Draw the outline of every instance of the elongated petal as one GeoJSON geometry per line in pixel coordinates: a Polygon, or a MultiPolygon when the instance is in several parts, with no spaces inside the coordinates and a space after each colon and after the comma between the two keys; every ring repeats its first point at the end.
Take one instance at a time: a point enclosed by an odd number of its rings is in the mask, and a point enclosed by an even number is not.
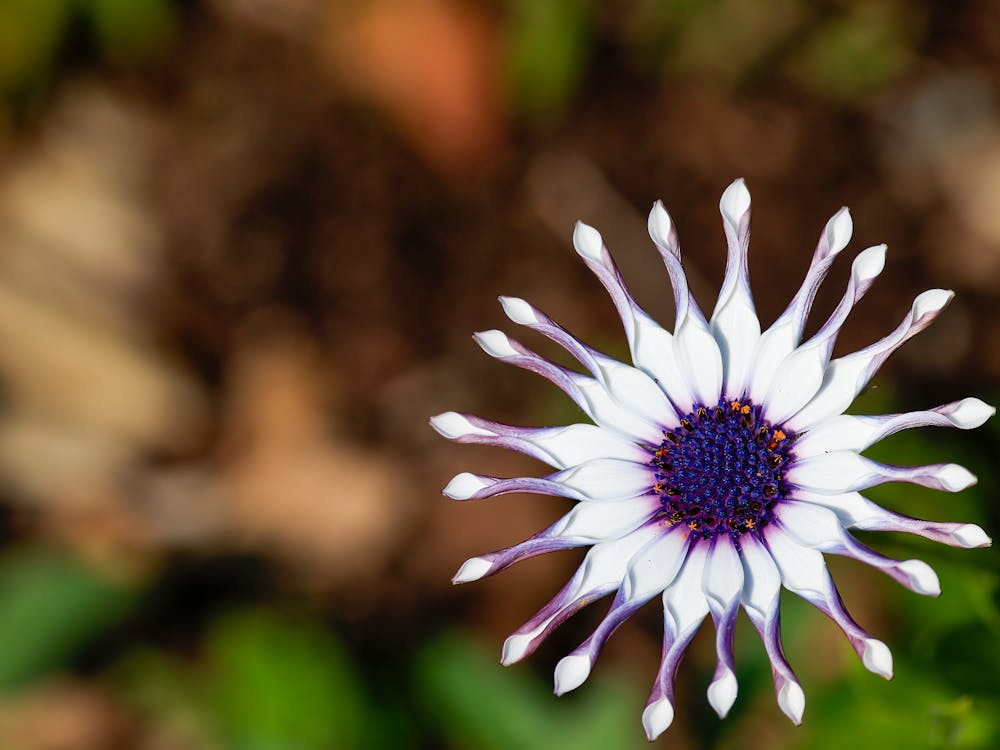
{"type": "Polygon", "coordinates": [[[512,321],[536,331],[559,344],[589,370],[596,379],[604,386],[615,401],[630,410],[637,416],[665,427],[674,427],[680,422],[676,411],[664,392],[651,377],[641,370],[624,364],[597,351],[578,340],[547,316],[522,299],[513,297],[500,297],[505,312],[512,321]]]}
{"type": "Polygon", "coordinates": [[[690,642],[709,611],[709,606],[703,591],[704,570],[708,547],[708,543],[700,542],[692,546],[675,580],[663,593],[664,619],[664,637],[661,663],[642,718],[647,735],[651,742],[669,726],[673,718],[673,685],[678,666],[690,642]]]}
{"type": "Polygon", "coordinates": [[[580,503],[562,518],[545,530],[521,543],[505,549],[477,556],[466,561],[453,578],[453,583],[466,583],[495,574],[521,560],[553,551],[600,543],[618,539],[647,523],[660,506],[659,499],[652,495],[607,503],[580,503]]]}
{"type": "Polygon", "coordinates": [[[794,432],[804,431],[826,419],[842,413],[862,390],[885,361],[899,346],[925,328],[939,315],[954,296],[954,292],[938,289],[925,291],[915,299],[910,312],[894,332],[880,341],[866,348],[832,361],[826,371],[821,387],[805,407],[785,423],[794,432]]]}
{"type": "Polygon", "coordinates": [[[756,346],[748,390],[750,398],[758,404],[763,401],[783,359],[798,345],[814,298],[821,283],[827,274],[835,258],[849,243],[853,228],[849,210],[843,208],[829,220],[821,236],[805,279],[789,305],[779,317],[761,336],[756,346]]]}
{"type": "Polygon", "coordinates": [[[891,653],[886,645],[863,630],[848,614],[830,576],[822,555],[819,551],[799,545],[777,524],[769,524],[764,531],[766,544],[781,574],[784,586],[808,601],[826,614],[840,626],[867,669],[888,679],[892,678],[892,660],[891,653]]]}
{"type": "Polygon", "coordinates": [[[594,459],[549,475],[543,478],[528,477],[505,479],[463,472],[455,477],[443,491],[446,496],[458,500],[477,500],[515,492],[552,495],[584,501],[589,500],[601,501],[622,499],[647,494],[655,482],[655,471],[647,465],[616,459],[594,459]]]}
{"type": "Polygon", "coordinates": [[[711,319],[711,329],[719,345],[724,369],[723,391],[729,399],[738,399],[742,397],[748,382],[754,353],[761,334],[761,327],[756,313],[749,281],[748,266],[748,253],[750,226],[750,195],[743,180],[739,179],[732,183],[723,194],[720,206],[728,247],[727,268],[716,306],[711,319]]]}
{"type": "Polygon", "coordinates": [[[820,505],[833,511],[845,527],[871,531],[890,531],[917,535],[952,546],[966,548],[990,546],[992,541],[982,528],[975,524],[926,521],[895,513],[884,508],[855,492],[837,495],[831,495],[795,490],[795,500],[820,505]]]}
{"type": "Polygon", "coordinates": [[[796,442],[795,451],[798,456],[813,456],[825,452],[840,450],[862,451],[894,433],[908,429],[927,426],[956,427],[960,429],[972,429],[980,426],[995,413],[996,409],[977,398],[967,398],[928,410],[888,415],[840,415],[818,425],[804,435],[796,442]]]}
{"type": "Polygon", "coordinates": [[[743,587],[743,568],[740,556],[731,538],[727,534],[715,538],[707,558],[703,582],[703,588],[716,628],[716,645],[718,660],[713,680],[708,689],[708,700],[720,718],[724,718],[734,703],[737,693],[737,685],[733,652],[733,640],[735,632],[735,623],[743,587]]]}
{"type": "Polygon", "coordinates": [[[976,483],[976,478],[966,469],[956,464],[936,464],[924,466],[904,467],[887,465],[859,455],[852,451],[834,451],[798,460],[789,466],[786,476],[790,482],[802,488],[828,494],[839,494],[868,488],[888,482],[909,482],[939,490],[958,492],[976,483]]]}
{"type": "Polygon", "coordinates": [[[447,412],[431,418],[431,426],[444,437],[462,443],[491,445],[521,452],[560,470],[599,458],[613,458],[642,463],[649,459],[649,452],[617,434],[590,424],[576,424],[563,427],[543,428],[514,427],[455,412],[447,412]]]}
{"type": "Polygon", "coordinates": [[[690,412],[697,405],[711,405],[717,402],[722,388],[724,374],[721,351],[704,316],[691,295],[681,263],[673,225],[661,204],[657,201],[650,216],[649,228],[651,236],[663,260],[673,287],[676,309],[673,349],[676,363],[687,387],[684,391],[670,392],[680,412],[690,412]]]}
{"type": "Polygon", "coordinates": [[[867,249],[858,255],[854,262],[847,290],[840,303],[824,326],[812,338],[785,357],[778,369],[764,402],[765,418],[772,423],[780,424],[810,401],[823,383],[837,335],[857,301],[861,299],[884,268],[885,258],[885,245],[867,249]]]}
{"type": "Polygon", "coordinates": [[[629,562],[627,573],[616,595],[609,612],[591,635],[579,646],[557,664],[555,671],[555,693],[560,695],[579,687],[589,675],[601,649],[615,629],[640,607],[662,591],[671,583],[685,558],[688,544],[687,537],[675,527],[666,531],[637,552],[629,562]]]}
{"type": "Polygon", "coordinates": [[[573,236],[574,247],[586,264],[606,288],[621,318],[633,362],[637,367],[659,382],[668,395],[673,395],[682,382],[678,374],[676,360],[673,353],[672,334],[664,329],[642,310],[628,292],[617,268],[599,233],[596,229],[578,221],[573,236]]]}
{"type": "Polygon", "coordinates": [[[940,595],[940,584],[934,571],[923,561],[915,560],[897,561],[877,553],[860,543],[846,532],[835,513],[818,505],[799,503],[783,503],[776,511],[783,528],[802,544],[822,551],[851,557],[881,570],[901,584],[919,594],[935,596],[940,595]]]}
{"type": "Polygon", "coordinates": [[[662,439],[662,427],[640,417],[616,401],[604,386],[594,378],[585,376],[554,364],[510,338],[500,331],[492,330],[475,334],[475,340],[487,354],[504,362],[536,373],[548,379],[573,399],[584,412],[600,426],[630,438],[657,445],[662,439]]]}
{"type": "Polygon", "coordinates": [[[777,700],[780,708],[795,724],[800,724],[805,706],[805,694],[784,654],[780,636],[780,574],[767,548],[752,534],[745,534],[740,539],[742,560],[744,567],[744,584],[741,600],[746,613],[760,636],[771,664],[777,700]]]}
{"type": "Polygon", "coordinates": [[[503,646],[502,663],[508,666],[531,654],[552,631],[579,610],[619,588],[634,554],[663,532],[662,524],[655,522],[641,527],[634,532],[616,540],[597,544],[592,547],[571,579],[553,599],[507,639],[503,646]]]}

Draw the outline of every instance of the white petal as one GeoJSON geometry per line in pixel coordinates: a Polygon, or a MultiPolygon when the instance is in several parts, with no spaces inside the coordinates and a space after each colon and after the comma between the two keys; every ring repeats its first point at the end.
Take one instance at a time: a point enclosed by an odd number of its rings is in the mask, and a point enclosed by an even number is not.
{"type": "Polygon", "coordinates": [[[716,538],[706,562],[703,583],[703,591],[713,612],[721,612],[732,606],[743,589],[743,567],[739,553],[728,535],[723,535],[716,538]]]}
{"type": "Polygon", "coordinates": [[[610,539],[617,538],[641,525],[657,508],[660,500],[655,496],[646,496],[631,499],[596,503],[579,503],[551,528],[552,536],[570,537],[596,543],[610,539]]]}
{"type": "Polygon", "coordinates": [[[734,703],[738,693],[738,685],[734,672],[726,671],[717,679],[710,684],[707,693],[709,702],[720,718],[725,718],[734,703]]]}
{"type": "Polygon", "coordinates": [[[467,472],[461,472],[450,480],[442,492],[446,496],[452,499],[463,500],[471,498],[479,491],[491,485],[484,477],[467,472]]]}
{"type": "Polygon", "coordinates": [[[720,205],[729,250],[725,277],[711,321],[711,329],[719,345],[724,369],[724,391],[729,398],[741,398],[746,385],[754,353],[761,331],[750,288],[747,264],[750,212],[750,196],[742,179],[731,184],[723,194],[720,205]]]}
{"type": "Polygon", "coordinates": [[[744,581],[741,600],[751,619],[763,621],[770,617],[777,608],[780,591],[781,579],[777,568],[768,551],[749,533],[741,537],[741,554],[744,570],[744,581]]]}
{"type": "Polygon", "coordinates": [[[666,533],[652,541],[636,553],[630,562],[627,575],[622,585],[621,594],[624,601],[647,600],[660,593],[673,582],[684,560],[688,545],[688,541],[682,533],[675,531],[666,533]]]}
{"type": "Polygon", "coordinates": [[[902,481],[914,483],[940,490],[956,492],[975,484],[976,478],[965,468],[955,464],[944,464],[910,467],[898,467],[879,463],[851,451],[835,451],[801,459],[790,465],[786,475],[789,481],[802,488],[828,494],[840,494],[870,487],[887,482],[902,481]]]}
{"type": "Polygon", "coordinates": [[[889,415],[842,415],[834,417],[816,426],[796,441],[795,451],[798,456],[805,457],[835,450],[845,450],[862,451],[890,435],[902,430],[925,426],[949,426],[961,429],[972,429],[980,426],[995,413],[995,408],[976,398],[968,398],[929,410],[889,415]]]}
{"type": "Polygon", "coordinates": [[[832,416],[840,414],[849,406],[882,364],[900,345],[930,324],[954,296],[952,291],[937,289],[924,292],[914,300],[909,314],[893,333],[876,343],[859,351],[832,361],[827,368],[822,385],[809,403],[785,423],[793,431],[804,431],[832,416]]]}
{"type": "Polygon", "coordinates": [[[610,500],[633,497],[647,492],[651,489],[653,478],[650,467],[632,462],[613,459],[595,459],[557,473],[553,478],[560,483],[588,499],[597,500],[610,500]]]}
{"type": "Polygon", "coordinates": [[[452,579],[454,584],[471,582],[480,579],[491,569],[492,565],[491,561],[477,557],[466,560],[452,579]]]}
{"type": "Polygon", "coordinates": [[[698,626],[709,612],[709,606],[703,590],[703,583],[707,551],[707,544],[701,543],[692,547],[673,583],[663,593],[664,610],[667,625],[678,637],[693,628],[698,626]]]}
{"type": "Polygon", "coordinates": [[[867,249],[858,255],[852,266],[852,271],[846,294],[830,318],[815,336],[786,356],[777,369],[764,402],[765,419],[775,424],[780,424],[803,407],[816,393],[822,385],[837,334],[856,302],[861,298],[884,267],[885,257],[885,245],[867,249]]]}
{"type": "Polygon", "coordinates": [[[652,742],[670,726],[674,717],[674,711],[670,700],[663,698],[647,706],[643,712],[642,717],[642,722],[648,738],[652,742]]]}
{"type": "Polygon", "coordinates": [[[782,711],[796,724],[801,724],[805,706],[805,694],[798,682],[788,681],[783,685],[778,692],[777,700],[782,711]]]}
{"type": "Polygon", "coordinates": [[[591,671],[591,662],[586,656],[573,654],[565,657],[559,661],[555,669],[554,678],[554,693],[559,696],[575,689],[584,683],[591,671]]]}
{"type": "Polygon", "coordinates": [[[715,405],[721,392],[723,374],[721,353],[707,322],[690,293],[680,259],[680,253],[671,224],[668,231],[664,225],[669,223],[669,217],[658,201],[650,217],[650,233],[667,269],[674,292],[676,310],[675,331],[673,341],[674,355],[687,388],[669,392],[680,412],[691,411],[697,405],[715,405]]]}
{"type": "Polygon", "coordinates": [[[785,311],[759,339],[753,359],[753,367],[748,391],[751,399],[756,403],[762,403],[783,360],[799,343],[811,305],[820,284],[827,274],[835,257],[850,241],[853,225],[848,208],[843,208],[828,221],[815,251],[810,267],[800,288],[785,311]]]}

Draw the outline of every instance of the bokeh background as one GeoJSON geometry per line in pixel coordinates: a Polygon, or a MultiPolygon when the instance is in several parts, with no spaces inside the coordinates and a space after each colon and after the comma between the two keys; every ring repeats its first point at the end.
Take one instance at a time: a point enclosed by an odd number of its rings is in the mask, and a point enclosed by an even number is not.
{"type": "MultiPolygon", "coordinates": [[[[989,1],[525,0],[0,0],[0,748],[7,750],[226,750],[644,748],[639,716],[659,658],[660,614],[650,605],[616,634],[586,687],[558,701],[550,695],[551,667],[596,624],[602,604],[568,622],[527,664],[498,667],[500,642],[555,592],[580,558],[570,552],[525,562],[496,579],[457,589],[448,580],[464,558],[526,538],[566,509],[559,499],[512,496],[481,504],[451,504],[438,491],[460,469],[505,476],[540,470],[526,458],[443,442],[427,426],[427,416],[452,408],[519,424],[554,424],[578,416],[552,387],[482,357],[468,334],[504,324],[495,296],[524,295],[596,346],[626,355],[614,310],[568,244],[578,217],[602,229],[638,299],[668,324],[673,314],[669,288],[643,228],[649,204],[662,197],[678,223],[693,288],[709,305],[725,264],[717,198],[734,177],[746,177],[755,201],[750,274],[763,321],[773,320],[798,285],[824,222],[844,203],[853,208],[856,248],[888,242],[888,269],[843,332],[839,352],[865,345],[892,329],[922,289],[943,285],[959,292],[946,315],[886,365],[858,409],[911,410],[972,395],[1000,399],[1000,9],[989,1]]],[[[679,673],[677,720],[660,744],[676,748],[1000,747],[1000,613],[995,550],[953,550],[885,534],[867,541],[888,554],[925,557],[940,572],[944,595],[928,602],[857,563],[830,561],[855,618],[894,648],[897,677],[889,684],[865,672],[834,625],[790,595],[784,599],[785,642],[808,695],[805,725],[795,729],[776,709],[763,650],[743,620],[738,635],[739,700],[726,722],[717,721],[703,697],[715,661],[709,629],[700,633],[679,673]]],[[[894,437],[871,455],[899,463],[960,460],[980,476],[980,485],[955,496],[889,486],[870,493],[899,512],[976,523],[997,535],[998,420],[971,435],[929,430],[894,437]]],[[[819,321],[840,296],[850,263],[841,260],[818,300],[819,321]]]]}

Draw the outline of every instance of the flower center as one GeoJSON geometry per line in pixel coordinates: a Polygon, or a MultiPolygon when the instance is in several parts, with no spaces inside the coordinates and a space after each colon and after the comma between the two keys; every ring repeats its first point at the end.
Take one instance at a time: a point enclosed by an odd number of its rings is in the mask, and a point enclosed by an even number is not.
{"type": "Polygon", "coordinates": [[[656,468],[656,483],[651,490],[660,496],[666,518],[671,524],[686,523],[691,534],[701,538],[711,538],[726,531],[735,538],[752,529],[763,527],[773,519],[773,507],[787,496],[788,488],[781,474],[791,460],[791,438],[786,432],[763,421],[760,416],[760,407],[749,402],[721,401],[716,407],[700,407],[682,419],[678,428],[664,432],[664,438],[650,463],[656,468]]]}

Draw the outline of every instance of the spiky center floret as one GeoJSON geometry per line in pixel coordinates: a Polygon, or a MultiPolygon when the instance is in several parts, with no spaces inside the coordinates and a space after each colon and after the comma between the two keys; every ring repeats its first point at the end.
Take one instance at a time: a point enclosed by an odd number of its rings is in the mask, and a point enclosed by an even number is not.
{"type": "Polygon", "coordinates": [[[725,531],[735,538],[750,530],[762,528],[773,519],[773,507],[787,497],[789,488],[783,479],[783,471],[791,461],[792,437],[779,427],[772,426],[761,419],[761,408],[749,402],[721,401],[715,406],[698,408],[682,420],[677,428],[665,432],[663,441],[655,452],[651,463],[656,469],[656,483],[651,490],[660,496],[666,519],[672,524],[685,523],[692,535],[709,539],[725,531]]]}

